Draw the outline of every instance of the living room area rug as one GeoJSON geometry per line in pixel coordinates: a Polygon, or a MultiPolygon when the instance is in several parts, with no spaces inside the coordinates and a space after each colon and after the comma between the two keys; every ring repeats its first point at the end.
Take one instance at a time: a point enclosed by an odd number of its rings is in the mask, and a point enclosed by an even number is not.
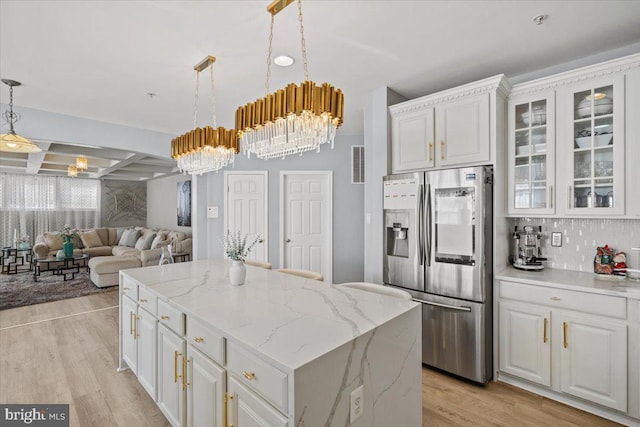
{"type": "Polygon", "coordinates": [[[99,293],[116,291],[118,286],[99,288],[92,283],[87,272],[76,273],[75,278],[64,282],[63,276],[55,276],[50,273],[45,273],[39,276],[36,283],[32,273],[25,272],[13,275],[0,274],[0,310],[4,310],[19,307],[66,299],[99,293]]]}

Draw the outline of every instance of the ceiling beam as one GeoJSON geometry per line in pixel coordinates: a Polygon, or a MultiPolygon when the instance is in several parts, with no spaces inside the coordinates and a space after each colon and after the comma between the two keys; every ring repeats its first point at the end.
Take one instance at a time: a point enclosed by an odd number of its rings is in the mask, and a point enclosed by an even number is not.
{"type": "Polygon", "coordinates": [[[104,169],[96,174],[95,174],[94,178],[100,178],[106,175],[111,174],[123,168],[124,167],[136,162],[147,156],[143,154],[132,154],[128,158],[118,162],[109,167],[104,169]]]}
{"type": "Polygon", "coordinates": [[[54,144],[50,149],[54,152],[60,154],[66,154],[74,156],[83,155],[87,157],[96,158],[115,160],[120,161],[128,159],[132,153],[127,151],[114,149],[93,148],[82,146],[78,146],[59,144],[54,144]]]}
{"type": "MultiPolygon", "coordinates": [[[[45,163],[66,165],[75,164],[76,156],[72,156],[59,154],[55,152],[48,152],[45,159],[45,163]]],[[[105,159],[90,158],[88,161],[90,167],[92,166],[100,168],[106,168],[111,166],[116,163],[116,161],[105,159]]]]}
{"type": "Polygon", "coordinates": [[[45,142],[41,142],[38,144],[42,150],[41,152],[29,154],[28,159],[26,170],[25,172],[28,174],[37,174],[39,171],[42,165],[48,150],[49,150],[51,143],[45,142]]]}

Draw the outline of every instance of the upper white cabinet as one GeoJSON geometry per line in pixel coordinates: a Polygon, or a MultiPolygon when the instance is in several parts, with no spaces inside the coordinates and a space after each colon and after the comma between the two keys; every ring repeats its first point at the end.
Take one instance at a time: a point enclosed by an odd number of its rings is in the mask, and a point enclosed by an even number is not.
{"type": "Polygon", "coordinates": [[[508,188],[507,200],[510,214],[551,214],[555,212],[553,195],[555,183],[555,94],[550,92],[528,96],[514,97],[509,100],[508,115],[508,177],[511,184],[508,188]]]}
{"type": "Polygon", "coordinates": [[[391,142],[392,174],[433,168],[489,164],[495,163],[497,137],[503,133],[498,125],[502,120],[505,98],[509,89],[503,74],[463,86],[391,106],[389,110],[392,117],[392,138],[391,142]]]}
{"type": "Polygon", "coordinates": [[[535,215],[596,217],[601,216],[640,217],[640,204],[632,194],[638,189],[631,183],[640,181],[640,173],[633,160],[640,152],[640,121],[631,119],[640,116],[640,54],[623,58],[513,86],[508,102],[508,214],[515,216],[535,215]]]}

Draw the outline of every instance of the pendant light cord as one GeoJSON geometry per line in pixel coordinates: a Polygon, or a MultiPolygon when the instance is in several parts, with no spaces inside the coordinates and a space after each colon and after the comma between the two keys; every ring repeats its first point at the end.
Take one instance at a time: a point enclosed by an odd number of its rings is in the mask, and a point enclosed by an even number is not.
{"type": "Polygon", "coordinates": [[[20,117],[18,114],[13,112],[13,86],[9,85],[9,96],[10,94],[9,110],[5,111],[3,115],[5,120],[9,123],[10,127],[9,134],[15,134],[14,127],[14,123],[18,121],[20,117]]]}
{"type": "Polygon", "coordinates": [[[307,58],[306,43],[304,35],[303,16],[302,8],[302,4],[301,0],[298,0],[298,17],[300,24],[301,46],[303,60],[304,70],[304,75],[305,81],[309,81],[308,72],[308,65],[307,58]]]}
{"type": "Polygon", "coordinates": [[[216,129],[217,127],[217,117],[216,113],[215,94],[214,81],[213,64],[211,64],[210,67],[210,74],[211,88],[212,110],[212,114],[213,128],[216,129]]]}
{"type": "Polygon", "coordinates": [[[197,126],[198,107],[199,83],[199,79],[200,71],[197,71],[196,78],[195,96],[194,103],[194,128],[198,127],[197,126]]]}
{"type": "Polygon", "coordinates": [[[270,32],[269,37],[269,43],[267,61],[267,73],[265,85],[266,94],[268,95],[270,93],[269,88],[270,79],[271,71],[272,44],[273,38],[273,32],[275,15],[271,14],[270,32]]]}

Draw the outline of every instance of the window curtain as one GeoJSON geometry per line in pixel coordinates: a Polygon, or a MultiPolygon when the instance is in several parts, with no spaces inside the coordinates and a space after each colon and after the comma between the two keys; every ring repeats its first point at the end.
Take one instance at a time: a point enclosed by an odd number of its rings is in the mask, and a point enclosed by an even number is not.
{"type": "Polygon", "coordinates": [[[61,177],[3,174],[0,178],[0,213],[2,217],[0,227],[0,242],[4,246],[14,246],[14,237],[30,236],[30,243],[34,245],[36,236],[47,231],[59,231],[66,224],[79,229],[98,227],[100,222],[100,180],[61,177]]]}

